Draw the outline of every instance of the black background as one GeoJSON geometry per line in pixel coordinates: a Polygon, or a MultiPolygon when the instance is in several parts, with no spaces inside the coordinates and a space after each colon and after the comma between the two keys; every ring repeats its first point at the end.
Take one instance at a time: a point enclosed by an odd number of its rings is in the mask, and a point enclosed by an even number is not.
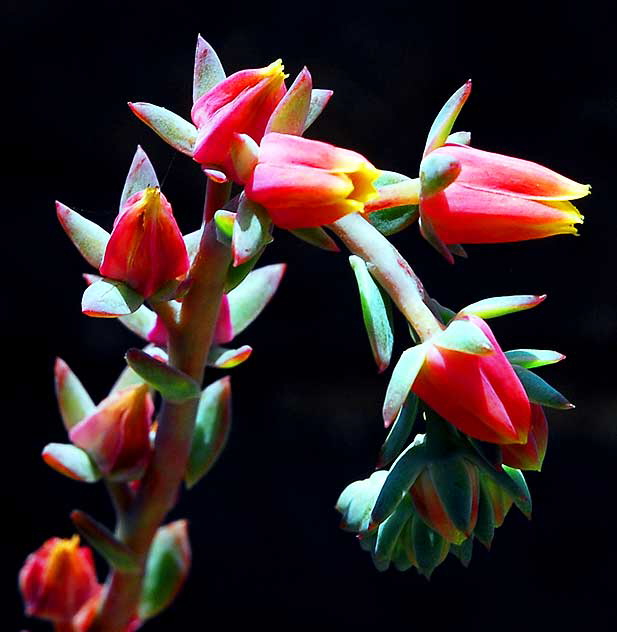
{"type": "MultiPolygon", "coordinates": [[[[362,326],[358,298],[346,255],[320,252],[279,231],[263,262],[289,262],[282,288],[264,314],[237,342],[254,346],[253,358],[233,372],[234,425],[228,448],[210,476],[182,499],[173,517],[189,517],[195,565],[181,598],[147,630],[211,630],[247,625],[271,628],[373,629],[391,627],[474,630],[613,628],[616,621],[615,484],[616,398],[612,360],[617,349],[614,247],[617,119],[614,4],[600,1],[548,3],[378,2],[369,7],[351,3],[39,2],[8,1],[2,29],[4,120],[3,250],[5,289],[2,327],[5,374],[3,522],[9,533],[3,540],[3,629],[48,629],[23,618],[15,578],[24,557],[49,537],[71,535],[68,512],[77,506],[111,522],[110,508],[101,489],[71,482],[48,469],[38,456],[46,442],[66,440],[52,394],[53,357],[64,357],[98,401],[123,367],[122,353],[137,342],[117,324],[80,315],[81,273],[89,270],[57,225],[52,201],[56,198],[110,228],[134,149],[139,142],[151,158],[185,233],[197,228],[204,185],[197,165],[167,146],[128,112],[126,101],[150,101],[189,118],[194,44],[198,31],[216,48],[227,72],[266,65],[280,56],[293,77],[306,63],[317,87],[334,89],[335,97],[308,135],[363,152],[378,166],[415,176],[426,133],[442,102],[471,75],[475,87],[456,128],[472,130],[474,146],[537,161],[593,187],[593,195],[578,204],[586,218],[581,237],[468,248],[471,257],[451,268],[421,240],[415,226],[393,239],[436,298],[455,308],[490,295],[546,292],[550,298],[536,310],[493,322],[503,347],[557,348],[569,357],[564,363],[541,371],[578,406],[571,412],[550,411],[551,439],[543,473],[528,476],[536,507],[530,523],[514,510],[497,534],[490,555],[478,547],[468,571],[452,558],[436,571],[430,583],[412,572],[379,574],[351,536],[339,530],[334,504],[343,486],[370,473],[383,436],[379,411],[388,376],[377,376],[362,326]]],[[[405,347],[405,327],[399,319],[397,353],[405,347]]]]}

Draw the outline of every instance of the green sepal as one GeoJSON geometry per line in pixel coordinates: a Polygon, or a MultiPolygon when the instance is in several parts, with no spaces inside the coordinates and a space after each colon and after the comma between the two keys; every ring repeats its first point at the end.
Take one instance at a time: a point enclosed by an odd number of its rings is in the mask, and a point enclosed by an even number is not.
{"type": "Polygon", "coordinates": [[[191,553],[186,520],[179,520],[158,529],[153,539],[146,563],[144,580],[138,610],[139,619],[143,621],[154,617],[170,605],[180,590],[188,574],[191,560],[191,553]]]}
{"type": "Polygon", "coordinates": [[[87,219],[60,202],[56,202],[56,210],[58,219],[63,229],[72,242],[80,253],[89,264],[98,269],[102,263],[105,251],[111,235],[99,225],[87,219]]]}
{"type": "Polygon", "coordinates": [[[494,297],[478,301],[459,310],[459,314],[474,315],[484,319],[494,318],[533,308],[543,302],[547,295],[513,295],[507,296],[494,297]]]}
{"type": "Polygon", "coordinates": [[[195,55],[193,79],[193,89],[192,94],[194,102],[215,86],[226,78],[225,72],[218,56],[214,50],[201,35],[198,35],[195,55]]]}
{"type": "Polygon", "coordinates": [[[402,205],[371,212],[365,216],[374,227],[385,236],[390,236],[402,231],[417,221],[419,214],[419,205],[402,205]]]}
{"type": "MultiPolygon", "coordinates": [[[[344,530],[362,534],[361,538],[370,537],[370,534],[366,534],[371,524],[371,513],[376,499],[388,474],[385,470],[380,470],[373,473],[369,478],[353,482],[346,487],[338,498],[335,508],[342,516],[340,526],[344,530]]],[[[366,550],[365,543],[361,546],[366,550]]]]}
{"type": "Polygon", "coordinates": [[[272,241],[271,231],[272,223],[265,209],[242,194],[240,198],[236,220],[234,224],[232,240],[232,247],[233,265],[236,267],[247,262],[261,252],[264,247],[272,241]]]}
{"type": "Polygon", "coordinates": [[[81,307],[83,313],[91,317],[110,318],[129,315],[137,310],[144,303],[144,298],[125,284],[119,281],[102,278],[97,280],[87,287],[82,297],[81,307]]]}
{"type": "Polygon", "coordinates": [[[430,298],[427,302],[427,305],[433,313],[444,325],[448,325],[456,316],[455,312],[444,306],[434,299],[430,298]]]}
{"type": "Polygon", "coordinates": [[[380,450],[377,463],[377,467],[384,467],[390,464],[400,453],[412,432],[418,411],[418,397],[412,392],[410,392],[386,438],[380,450]]]}
{"type": "Polygon", "coordinates": [[[214,220],[216,228],[217,240],[224,245],[231,246],[231,245],[236,214],[233,212],[225,210],[218,210],[214,215],[214,220]]]}
{"type": "Polygon", "coordinates": [[[216,346],[212,346],[209,352],[207,362],[208,366],[220,369],[230,369],[235,367],[247,360],[250,356],[252,352],[252,348],[248,345],[244,345],[236,349],[230,349],[216,346]]]}
{"type": "Polygon", "coordinates": [[[435,568],[443,562],[449,551],[449,544],[438,534],[426,525],[422,519],[416,514],[413,518],[412,527],[412,540],[413,552],[419,572],[429,579],[435,568]]]}
{"type": "Polygon", "coordinates": [[[227,376],[211,384],[202,392],[196,416],[195,426],[185,478],[186,487],[191,488],[204,476],[208,473],[218,459],[226,444],[229,435],[231,423],[231,389],[230,378],[227,376]]]}
{"type": "Polygon", "coordinates": [[[374,359],[380,372],[384,371],[388,366],[390,362],[393,344],[393,337],[391,317],[391,306],[389,296],[382,291],[369,272],[363,259],[353,254],[349,259],[350,264],[354,272],[358,287],[360,296],[363,319],[374,359]]]}
{"type": "Polygon", "coordinates": [[[454,262],[454,258],[452,253],[448,246],[441,239],[436,233],[432,224],[427,216],[422,214],[421,207],[420,205],[420,214],[419,223],[420,231],[425,240],[440,254],[445,258],[448,263],[453,264],[454,262]]]}
{"type": "Polygon", "coordinates": [[[197,129],[193,124],[176,114],[162,107],[147,103],[129,103],[129,106],[135,115],[148,126],[167,143],[180,152],[192,157],[193,153],[193,149],[197,138],[197,129]]]}
{"type": "Polygon", "coordinates": [[[200,396],[199,384],[189,376],[175,368],[153,357],[140,349],[132,348],[127,351],[125,358],[128,365],[147,383],[160,393],[163,398],[172,402],[180,403],[200,396]]]}
{"type": "Polygon", "coordinates": [[[253,257],[244,263],[238,266],[234,266],[233,263],[229,265],[226,283],[224,290],[226,294],[239,285],[254,268],[266,248],[264,247],[259,251],[253,257]]]}
{"type": "Polygon", "coordinates": [[[371,516],[372,524],[376,525],[381,523],[393,513],[404,495],[411,487],[428,462],[424,441],[425,435],[417,435],[413,442],[403,451],[391,467],[373,508],[371,516]]]}
{"type": "Polygon", "coordinates": [[[274,110],[267,124],[266,133],[273,132],[300,136],[307,127],[306,123],[312,99],[312,80],[309,72],[305,66],[274,110]]]}
{"type": "Polygon", "coordinates": [[[394,548],[403,528],[414,513],[413,503],[409,494],[404,494],[395,510],[383,523],[379,525],[377,538],[374,550],[374,559],[385,562],[390,561],[394,552],[394,548]]]}
{"type": "Polygon", "coordinates": [[[455,158],[446,154],[428,154],[422,161],[420,167],[420,172],[421,194],[422,198],[428,198],[441,192],[449,186],[459,175],[462,167],[459,161],[455,158]]]}
{"type": "Polygon", "coordinates": [[[327,233],[322,227],[311,227],[307,228],[295,229],[288,231],[293,235],[305,242],[320,249],[332,252],[339,252],[340,249],[334,240],[327,233]]]}
{"type": "Polygon", "coordinates": [[[460,562],[467,569],[472,559],[473,549],[473,537],[472,536],[459,545],[450,544],[450,551],[460,562]]]}
{"type": "Polygon", "coordinates": [[[478,510],[478,515],[474,531],[474,535],[488,551],[490,550],[495,530],[495,517],[490,497],[482,484],[480,484],[478,510]]]}
{"type": "Polygon", "coordinates": [[[536,374],[521,366],[513,365],[513,368],[525,390],[530,401],[543,406],[564,410],[571,409],[575,407],[558,391],[536,374]]]}
{"type": "Polygon", "coordinates": [[[142,146],[138,146],[127,175],[121,196],[119,208],[122,210],[128,199],[135,194],[140,192],[147,188],[154,187],[159,187],[159,182],[152,164],[148,157],[141,147],[142,146]]]}
{"type": "Polygon", "coordinates": [[[546,365],[553,364],[565,359],[564,355],[558,352],[550,350],[528,349],[516,349],[514,350],[506,351],[505,354],[508,360],[512,365],[516,365],[528,369],[530,369],[546,365]]]}
{"type": "Polygon", "coordinates": [[[520,470],[503,465],[503,469],[519,491],[516,495],[512,495],[515,504],[524,515],[529,519],[531,519],[532,509],[532,498],[524,476],[520,470]]]}
{"type": "MultiPolygon", "coordinates": [[[[134,371],[131,367],[127,365],[124,368],[113,385],[109,394],[115,393],[132,386],[145,383],[144,379],[134,371]]],[[[152,343],[143,348],[143,352],[154,357],[155,356],[167,362],[168,357],[166,352],[152,343]]]]}
{"type": "Polygon", "coordinates": [[[412,530],[413,526],[413,514],[403,526],[398,537],[392,555],[392,562],[398,571],[403,572],[416,565],[416,561],[413,550],[412,530]]]}
{"type": "Polygon", "coordinates": [[[409,393],[417,376],[425,361],[426,347],[422,344],[404,350],[392,373],[387,389],[382,412],[386,428],[395,420],[409,393]]]}
{"type": "Polygon", "coordinates": [[[90,396],[81,382],[69,367],[61,358],[57,358],[54,367],[54,373],[55,391],[59,409],[63,422],[68,433],[74,426],[87,416],[95,409],[95,405],[90,396]]]}
{"type": "Polygon", "coordinates": [[[444,331],[433,338],[432,343],[436,346],[445,349],[473,355],[491,355],[495,350],[492,344],[483,331],[475,324],[467,320],[457,319],[451,322],[444,331]]]}
{"type": "Polygon", "coordinates": [[[442,146],[446,141],[451,132],[453,126],[461,109],[466,101],[471,91],[471,80],[468,80],[465,84],[454,93],[443,106],[433,123],[430,129],[424,151],[423,156],[425,156],[438,147],[442,146]]]}
{"type": "Polygon", "coordinates": [[[101,479],[101,474],[96,465],[85,451],[71,444],[51,443],[43,448],[42,457],[46,464],[58,472],[70,478],[81,482],[92,483],[96,482],[101,479]]]}
{"type": "Polygon", "coordinates": [[[139,557],[123,543],[117,539],[109,529],[84,512],[79,510],[74,510],[71,514],[71,519],[78,532],[90,543],[109,564],[113,568],[126,573],[138,573],[140,569],[139,557]]]}
{"type": "Polygon", "coordinates": [[[322,113],[333,93],[331,90],[321,89],[313,89],[311,92],[311,97],[307,116],[304,125],[303,131],[306,131],[319,116],[322,113]]]}
{"type": "Polygon", "coordinates": [[[273,264],[251,271],[238,286],[227,294],[229,303],[230,317],[234,336],[246,329],[259,315],[274,295],[279,286],[286,269],[286,264],[273,264]]]}

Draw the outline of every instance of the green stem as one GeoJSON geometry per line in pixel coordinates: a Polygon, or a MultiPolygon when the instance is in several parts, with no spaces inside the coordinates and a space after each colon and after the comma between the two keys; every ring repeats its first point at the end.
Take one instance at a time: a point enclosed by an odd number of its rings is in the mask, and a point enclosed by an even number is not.
{"type": "MultiPolygon", "coordinates": [[[[205,223],[199,251],[191,268],[191,286],[183,301],[179,319],[175,327],[171,329],[168,349],[170,365],[186,373],[202,384],[208,353],[213,337],[230,261],[229,249],[217,241],[215,225],[211,220],[214,213],[226,200],[230,188],[227,184],[219,185],[209,181],[204,208],[205,223]]],[[[120,538],[140,557],[144,566],[152,539],[168,512],[175,505],[180,485],[183,480],[191,445],[198,399],[180,403],[163,402],[153,455],[135,498],[128,511],[120,513],[117,531],[120,538]]],[[[111,572],[106,583],[102,607],[98,619],[88,632],[124,632],[137,610],[144,573],[130,574],[117,571],[111,572]]]]}
{"type": "Polygon", "coordinates": [[[361,257],[369,266],[370,272],[386,291],[423,341],[442,331],[443,327],[424,302],[426,294],[421,282],[407,262],[386,237],[385,237],[358,213],[345,216],[329,226],[342,240],[351,252],[361,257]]]}

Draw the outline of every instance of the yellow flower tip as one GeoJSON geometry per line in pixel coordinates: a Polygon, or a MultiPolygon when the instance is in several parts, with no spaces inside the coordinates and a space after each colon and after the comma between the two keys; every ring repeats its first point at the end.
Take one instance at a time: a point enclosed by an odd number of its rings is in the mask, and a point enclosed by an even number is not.
{"type": "Polygon", "coordinates": [[[374,184],[381,172],[368,162],[363,162],[357,171],[347,174],[353,185],[353,189],[348,197],[359,202],[363,205],[379,197],[379,191],[374,184]]]}
{"type": "Polygon", "coordinates": [[[262,74],[264,78],[269,77],[275,78],[280,76],[283,80],[289,77],[289,75],[284,73],[284,67],[282,59],[278,59],[262,69],[262,74]]]}
{"type": "Polygon", "coordinates": [[[74,535],[69,539],[62,539],[56,542],[50,553],[47,573],[52,576],[60,569],[67,558],[73,555],[79,546],[80,540],[78,535],[74,535]]]}

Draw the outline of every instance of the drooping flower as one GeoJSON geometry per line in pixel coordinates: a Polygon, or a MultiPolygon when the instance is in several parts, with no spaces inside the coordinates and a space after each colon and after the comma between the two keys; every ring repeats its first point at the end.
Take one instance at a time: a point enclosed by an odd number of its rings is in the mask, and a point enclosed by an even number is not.
{"type": "Polygon", "coordinates": [[[378,195],[373,183],[381,173],[365,158],[358,153],[322,142],[287,134],[267,133],[263,138],[258,154],[258,161],[246,186],[246,196],[266,208],[274,224],[284,229],[294,229],[318,226],[331,223],[349,213],[363,212],[365,203],[378,195]]]}
{"type": "Polygon", "coordinates": [[[67,622],[76,614],[83,605],[100,592],[101,587],[97,580],[91,550],[87,547],[80,547],[78,535],[70,539],[52,538],[46,541],[39,549],[28,556],[19,574],[19,585],[24,601],[26,614],[56,622],[67,622]]]}
{"type": "Polygon", "coordinates": [[[583,222],[583,217],[570,201],[586,196],[589,192],[589,187],[573,181],[541,165],[520,159],[480,150],[464,145],[448,143],[433,150],[425,157],[423,164],[449,161],[457,167],[449,185],[435,193],[422,191],[420,198],[420,213],[425,223],[430,223],[431,229],[444,244],[499,243],[541,238],[559,234],[578,234],[575,225],[583,222]]]}
{"type": "Polygon", "coordinates": [[[196,101],[191,112],[192,119],[198,130],[192,158],[205,167],[219,168],[231,179],[238,180],[231,157],[231,147],[235,134],[246,134],[259,144],[264,134],[269,118],[286,91],[284,82],[285,76],[281,59],[264,68],[244,70],[235,73],[213,87],[196,101]]]}
{"type": "Polygon", "coordinates": [[[103,276],[126,283],[147,299],[168,283],[182,279],[186,274],[190,265],[184,240],[175,220],[170,204],[157,187],[150,187],[130,197],[116,218],[113,230],[105,251],[100,271],[103,276]]]}

